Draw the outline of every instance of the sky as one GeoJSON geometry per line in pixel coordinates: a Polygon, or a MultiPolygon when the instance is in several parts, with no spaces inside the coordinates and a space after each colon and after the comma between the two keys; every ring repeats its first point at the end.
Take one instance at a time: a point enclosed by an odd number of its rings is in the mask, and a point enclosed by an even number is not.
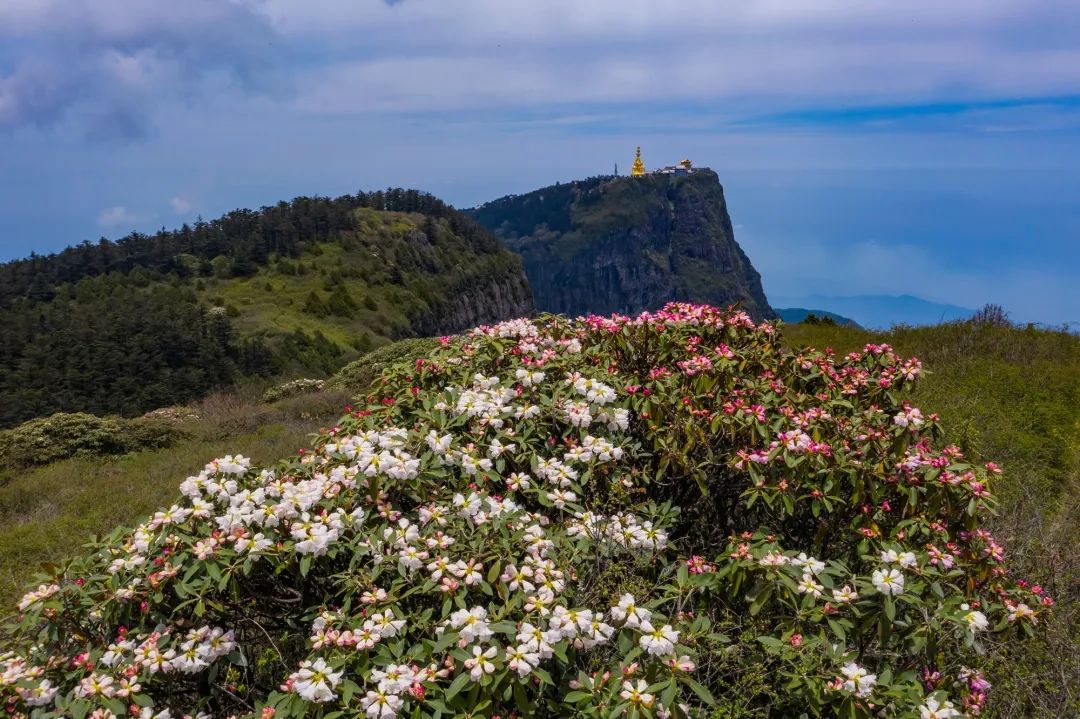
{"type": "Polygon", "coordinates": [[[574,178],[628,169],[638,144],[648,165],[668,165],[686,156],[718,171],[739,241],[763,276],[766,292],[777,296],[903,294],[968,307],[999,302],[1019,321],[1080,324],[1080,6],[1073,0],[839,1],[454,0],[183,0],[3,0],[0,4],[0,260],[56,251],[69,244],[160,228],[304,195],[334,195],[391,186],[425,189],[460,207],[574,178]]]}

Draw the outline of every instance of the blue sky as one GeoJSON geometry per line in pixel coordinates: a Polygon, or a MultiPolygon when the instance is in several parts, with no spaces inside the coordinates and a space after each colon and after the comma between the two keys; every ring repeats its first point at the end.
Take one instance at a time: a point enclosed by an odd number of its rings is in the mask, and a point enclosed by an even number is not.
{"type": "Polygon", "coordinates": [[[1080,323],[1080,9],[1071,1],[758,2],[598,0],[457,0],[313,0],[307,1],[4,0],[0,5],[0,259],[53,251],[77,241],[163,227],[302,194],[336,194],[393,185],[424,188],[461,207],[551,183],[628,167],[638,143],[648,164],[666,164],[686,156],[717,169],[726,190],[738,238],[774,295],[904,293],[958,305],[1004,304],[1018,320],[1080,323]]]}

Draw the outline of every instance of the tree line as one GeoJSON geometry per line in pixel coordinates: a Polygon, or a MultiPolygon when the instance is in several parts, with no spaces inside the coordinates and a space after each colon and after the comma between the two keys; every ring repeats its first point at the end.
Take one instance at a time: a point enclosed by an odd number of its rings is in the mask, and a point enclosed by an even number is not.
{"type": "MultiPolygon", "coordinates": [[[[194,399],[245,376],[269,376],[298,371],[331,374],[343,361],[343,349],[317,332],[268,332],[242,338],[234,331],[226,308],[209,306],[199,300],[193,281],[202,276],[249,276],[274,258],[295,258],[318,242],[329,241],[354,229],[357,208],[425,214],[423,228],[434,238],[437,220],[478,252],[498,252],[498,241],[478,224],[431,195],[415,190],[390,189],[335,198],[301,197],[257,210],[235,210],[215,220],[151,234],[133,233],[117,241],[86,242],[54,254],[0,264],[0,325],[4,328],[0,351],[0,427],[58,411],[133,414],[194,399]]],[[[325,311],[336,312],[354,309],[351,299],[331,295],[325,311]]]]}

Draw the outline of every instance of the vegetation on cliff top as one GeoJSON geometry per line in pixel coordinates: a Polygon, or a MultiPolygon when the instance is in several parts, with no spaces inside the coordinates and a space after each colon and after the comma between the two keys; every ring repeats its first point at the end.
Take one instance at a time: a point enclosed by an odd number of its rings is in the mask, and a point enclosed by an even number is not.
{"type": "Polygon", "coordinates": [[[600,177],[548,187],[491,201],[469,211],[481,223],[493,231],[508,247],[521,255],[539,309],[574,316],[587,313],[636,312],[657,307],[670,300],[705,302],[722,307],[738,302],[756,319],[774,317],[761,287],[760,277],[736,242],[720,181],[714,172],[702,170],[688,176],[600,177]]]}
{"type": "Polygon", "coordinates": [[[6,700],[48,716],[143,706],[149,716],[162,711],[291,716],[363,711],[369,716],[478,714],[679,716],[721,712],[911,717],[975,712],[987,702],[988,684],[980,671],[986,649],[1029,633],[1052,603],[1046,592],[1007,575],[999,542],[984,527],[997,467],[976,467],[954,446],[940,444],[938,418],[906,402],[903,390],[921,375],[921,366],[876,343],[842,359],[811,350],[786,350],[772,327],[702,307],[675,306],[643,319],[515,321],[446,341],[425,360],[389,370],[383,400],[344,418],[307,452],[260,473],[246,458],[228,455],[182,483],[183,501],[131,530],[117,529],[21,600],[22,618],[7,630],[6,700]]]}

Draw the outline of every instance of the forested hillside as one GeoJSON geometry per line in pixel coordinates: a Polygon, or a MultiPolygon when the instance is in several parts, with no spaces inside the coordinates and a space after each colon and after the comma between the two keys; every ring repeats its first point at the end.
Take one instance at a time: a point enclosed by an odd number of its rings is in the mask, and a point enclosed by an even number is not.
{"type": "Polygon", "coordinates": [[[328,374],[353,357],[391,339],[447,332],[532,311],[532,298],[519,261],[478,224],[427,193],[397,189],[332,198],[301,198],[256,210],[238,210],[211,221],[149,235],[134,233],[118,241],[86,242],[51,256],[36,256],[0,265],[0,322],[5,330],[0,346],[0,427],[57,411],[138,413],[164,405],[190,400],[245,376],[300,372],[328,374]]]}

